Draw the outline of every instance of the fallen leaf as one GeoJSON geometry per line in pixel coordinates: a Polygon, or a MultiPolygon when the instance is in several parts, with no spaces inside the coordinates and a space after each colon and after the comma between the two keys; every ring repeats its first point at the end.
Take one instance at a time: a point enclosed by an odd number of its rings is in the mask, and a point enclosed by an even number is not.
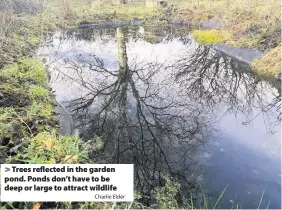
{"type": "Polygon", "coordinates": [[[33,204],[33,205],[32,209],[35,210],[41,209],[40,208],[40,203],[37,203],[33,204]]]}
{"type": "Polygon", "coordinates": [[[47,149],[51,150],[54,144],[53,138],[52,140],[51,138],[46,140],[45,139],[44,143],[47,148],[47,149]]]}

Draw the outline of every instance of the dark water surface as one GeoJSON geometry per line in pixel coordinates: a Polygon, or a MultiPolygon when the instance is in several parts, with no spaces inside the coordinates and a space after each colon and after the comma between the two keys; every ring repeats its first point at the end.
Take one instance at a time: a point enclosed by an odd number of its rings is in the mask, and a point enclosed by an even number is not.
{"type": "Polygon", "coordinates": [[[112,28],[104,29],[81,29],[58,32],[43,42],[38,54],[44,58],[52,74],[51,84],[56,93],[58,101],[64,104],[73,116],[75,125],[84,140],[100,141],[100,150],[93,151],[93,159],[101,163],[135,163],[135,181],[136,189],[149,196],[151,191],[164,183],[164,177],[168,176],[182,183],[182,190],[178,197],[192,194],[196,201],[201,203],[204,193],[212,208],[217,196],[228,186],[217,208],[236,208],[238,204],[244,208],[257,208],[263,193],[261,208],[280,208],[281,196],[281,170],[280,113],[281,97],[276,85],[260,79],[250,72],[249,67],[215,51],[210,47],[198,45],[191,37],[188,29],[163,26],[161,27],[138,27],[119,29],[112,28]]]}

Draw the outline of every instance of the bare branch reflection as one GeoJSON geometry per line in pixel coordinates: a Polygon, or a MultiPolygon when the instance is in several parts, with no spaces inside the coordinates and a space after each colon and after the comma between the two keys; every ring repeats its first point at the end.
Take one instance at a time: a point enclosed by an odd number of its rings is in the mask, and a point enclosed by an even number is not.
{"type": "MultiPolygon", "coordinates": [[[[155,187],[164,185],[164,178],[168,176],[180,182],[186,193],[192,192],[195,199],[201,183],[201,176],[204,169],[201,165],[202,152],[208,145],[208,140],[212,140],[215,129],[215,125],[221,117],[227,114],[244,115],[244,123],[248,124],[257,117],[263,115],[270,132],[274,132],[282,119],[279,111],[281,104],[281,96],[268,84],[249,71],[248,67],[212,50],[212,47],[198,46],[180,31],[167,28],[163,30],[149,30],[135,27],[124,29],[108,29],[104,31],[82,30],[66,32],[63,36],[65,40],[77,40],[80,48],[62,57],[52,56],[56,60],[60,60],[61,65],[56,65],[52,72],[53,79],[60,84],[60,80],[70,85],[70,99],[65,103],[73,116],[75,125],[84,140],[99,143],[99,150],[93,147],[92,157],[99,163],[134,163],[136,190],[149,197],[145,201],[150,203],[150,194],[155,187]],[[139,54],[134,58],[130,57],[126,43],[133,40],[137,43],[141,38],[152,46],[160,42],[168,43],[174,41],[175,35],[183,48],[187,47],[189,52],[176,61],[172,59],[165,62],[141,61],[139,54]],[[92,44],[95,39],[99,39],[99,46],[93,47],[92,53],[83,48],[84,43],[92,44]],[[106,50],[106,56],[98,50],[110,41],[111,50],[106,50]]],[[[183,197],[180,190],[179,198],[183,197]]]]}
{"type": "Polygon", "coordinates": [[[194,53],[190,56],[182,58],[173,65],[175,72],[176,81],[182,84],[182,89],[189,98],[194,98],[198,103],[205,104],[211,107],[211,111],[218,110],[214,108],[218,106],[222,113],[244,114],[245,118],[244,124],[248,124],[260,115],[263,115],[266,122],[266,126],[269,131],[274,133],[281,121],[281,113],[279,110],[281,106],[281,92],[279,87],[278,92],[274,91],[270,91],[272,95],[263,95],[266,93],[265,89],[269,90],[273,89],[271,84],[268,84],[252,73],[249,66],[239,63],[232,59],[214,51],[211,47],[205,46],[198,46],[194,53]],[[254,108],[259,108],[259,113],[253,113],[254,108]],[[275,118],[275,121],[266,121],[275,118]],[[272,101],[268,100],[273,97],[272,101]]]}
{"type": "Polygon", "coordinates": [[[165,75],[163,71],[165,67],[161,64],[155,63],[133,63],[129,68],[126,50],[126,38],[123,30],[117,28],[117,39],[119,68],[111,70],[105,68],[103,61],[95,55],[89,56],[76,56],[75,60],[66,61],[67,73],[57,68],[57,72],[65,79],[69,79],[83,87],[84,91],[81,96],[69,102],[68,106],[72,113],[77,127],[81,130],[81,134],[84,139],[95,139],[98,135],[103,141],[103,149],[99,152],[93,152],[93,158],[99,162],[112,163],[135,163],[135,183],[138,190],[147,195],[158,185],[162,185],[165,177],[169,176],[182,182],[182,187],[191,191],[196,190],[199,186],[197,179],[200,170],[198,156],[200,150],[205,144],[212,133],[213,127],[212,118],[204,107],[186,100],[186,95],[179,95],[175,85],[169,74],[165,75]]]}

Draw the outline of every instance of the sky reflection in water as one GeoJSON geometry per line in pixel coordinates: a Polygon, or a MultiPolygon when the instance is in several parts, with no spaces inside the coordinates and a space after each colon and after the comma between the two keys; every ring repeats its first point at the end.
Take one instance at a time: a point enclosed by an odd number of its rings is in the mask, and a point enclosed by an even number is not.
{"type": "Polygon", "coordinates": [[[280,93],[273,85],[251,74],[248,67],[212,50],[212,48],[200,46],[191,39],[188,32],[181,28],[148,28],[138,27],[124,30],[126,37],[126,49],[131,81],[123,82],[119,65],[116,29],[96,30],[90,29],[59,32],[45,41],[39,51],[39,56],[45,57],[52,74],[51,84],[56,93],[58,102],[67,102],[73,112],[79,105],[90,105],[73,113],[76,126],[81,130],[83,138],[88,139],[101,135],[104,142],[103,152],[94,156],[104,162],[136,163],[136,183],[140,191],[147,192],[164,181],[158,177],[167,174],[180,180],[187,189],[191,189],[198,195],[200,185],[207,189],[210,196],[219,195],[228,183],[228,187],[218,208],[229,208],[234,204],[242,204],[242,208],[257,208],[263,190],[264,198],[260,208],[279,208],[281,199],[281,181],[280,166],[281,162],[280,141],[280,93]],[[105,91],[100,91],[111,84],[127,85],[126,100],[123,96],[122,88],[111,87],[105,91]],[[126,103],[126,110],[121,111],[123,99],[126,103]],[[110,104],[111,98],[116,92],[116,96],[110,104]],[[109,104],[109,109],[104,109],[106,104],[109,104]],[[135,94],[134,87],[140,95],[135,94]],[[138,100],[141,104],[138,110],[138,100]],[[123,136],[123,141],[117,136],[123,136]],[[95,100],[90,100],[96,95],[95,100]]]}

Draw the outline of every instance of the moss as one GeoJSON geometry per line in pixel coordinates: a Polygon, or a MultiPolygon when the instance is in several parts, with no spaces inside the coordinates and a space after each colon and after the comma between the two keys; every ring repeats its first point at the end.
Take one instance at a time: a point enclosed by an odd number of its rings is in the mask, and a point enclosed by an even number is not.
{"type": "Polygon", "coordinates": [[[262,76],[271,78],[272,77],[278,77],[278,76],[281,72],[281,43],[280,45],[266,53],[264,56],[257,60],[252,63],[252,66],[255,72],[262,76]]]}
{"type": "Polygon", "coordinates": [[[210,45],[216,43],[220,43],[224,42],[229,39],[230,39],[231,34],[230,36],[229,32],[221,30],[211,29],[213,30],[193,30],[192,33],[193,37],[199,42],[202,44],[206,45],[210,45]]]}

